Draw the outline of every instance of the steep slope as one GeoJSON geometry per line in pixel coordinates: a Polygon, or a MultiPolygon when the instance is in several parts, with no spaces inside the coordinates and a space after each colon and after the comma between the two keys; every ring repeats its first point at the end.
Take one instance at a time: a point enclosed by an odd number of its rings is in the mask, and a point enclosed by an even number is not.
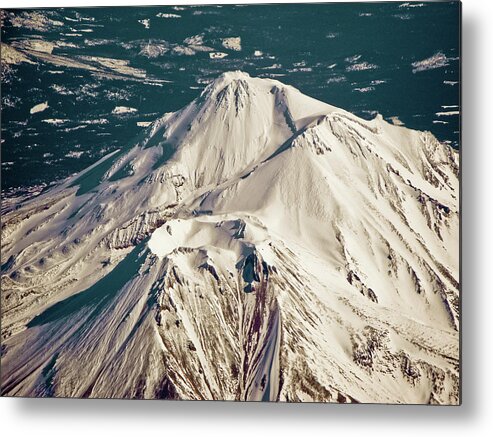
{"type": "Polygon", "coordinates": [[[195,101],[176,113],[166,114],[151,125],[142,137],[64,183],[5,214],[2,227],[2,391],[10,395],[361,402],[457,403],[459,398],[459,212],[458,153],[429,134],[391,125],[379,117],[367,122],[347,112],[315,100],[282,83],[228,72],[209,85],[195,101]]]}

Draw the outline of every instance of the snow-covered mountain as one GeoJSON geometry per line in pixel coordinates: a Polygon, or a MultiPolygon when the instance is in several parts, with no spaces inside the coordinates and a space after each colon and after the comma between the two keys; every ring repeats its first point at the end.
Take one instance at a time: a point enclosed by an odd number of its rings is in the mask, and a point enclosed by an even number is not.
{"type": "Polygon", "coordinates": [[[42,195],[7,209],[2,221],[2,390],[5,395],[96,397],[458,404],[459,398],[459,159],[457,151],[435,139],[432,134],[389,124],[378,116],[370,122],[311,98],[275,80],[253,78],[239,71],[221,75],[185,108],[156,120],[140,138],[42,195]]]}

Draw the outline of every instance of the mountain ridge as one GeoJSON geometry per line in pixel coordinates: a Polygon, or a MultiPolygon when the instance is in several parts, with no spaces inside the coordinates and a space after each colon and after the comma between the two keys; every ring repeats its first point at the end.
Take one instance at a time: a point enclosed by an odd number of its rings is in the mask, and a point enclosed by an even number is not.
{"type": "Polygon", "coordinates": [[[2,392],[13,395],[262,400],[352,402],[457,403],[459,399],[459,326],[458,239],[459,155],[450,147],[440,143],[430,134],[388,124],[379,116],[369,122],[305,95],[275,80],[252,78],[240,71],[222,74],[185,108],[157,119],[138,140],[6,215],[2,230],[3,317],[2,330],[6,376],[2,382],[2,392]]]}

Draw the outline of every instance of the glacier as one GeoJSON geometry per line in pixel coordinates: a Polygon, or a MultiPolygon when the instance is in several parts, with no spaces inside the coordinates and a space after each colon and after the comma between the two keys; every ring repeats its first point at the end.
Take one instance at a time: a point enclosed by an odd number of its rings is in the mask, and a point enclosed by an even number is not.
{"type": "Polygon", "coordinates": [[[430,134],[389,123],[379,115],[369,121],[308,96],[276,80],[256,78],[238,71],[224,73],[205,88],[199,97],[177,112],[166,113],[144,129],[141,135],[78,174],[32,198],[5,207],[2,216],[2,394],[12,396],[365,403],[459,404],[460,400],[459,183],[459,153],[430,134]]]}

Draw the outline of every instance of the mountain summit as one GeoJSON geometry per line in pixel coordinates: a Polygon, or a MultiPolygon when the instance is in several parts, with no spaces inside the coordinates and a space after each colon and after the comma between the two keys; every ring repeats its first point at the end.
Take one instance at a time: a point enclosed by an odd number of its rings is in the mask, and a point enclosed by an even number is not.
{"type": "Polygon", "coordinates": [[[239,71],[221,75],[185,108],[157,119],[140,138],[46,192],[4,215],[2,233],[2,337],[3,393],[8,395],[47,396],[457,404],[459,400],[459,153],[429,134],[386,123],[379,115],[370,122],[305,95],[278,81],[251,77],[239,71]]]}

